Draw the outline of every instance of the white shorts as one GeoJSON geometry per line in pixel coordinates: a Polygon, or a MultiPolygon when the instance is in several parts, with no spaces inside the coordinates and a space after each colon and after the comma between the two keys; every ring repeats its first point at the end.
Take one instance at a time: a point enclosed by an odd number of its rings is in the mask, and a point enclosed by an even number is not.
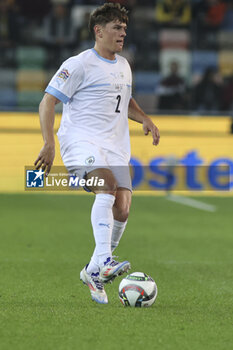
{"type": "Polygon", "coordinates": [[[132,185],[129,166],[128,161],[124,157],[117,154],[111,151],[101,148],[94,144],[87,141],[81,141],[68,145],[70,146],[65,147],[64,143],[61,147],[61,154],[63,162],[65,166],[70,174],[74,174],[80,178],[84,178],[86,174],[96,169],[102,168],[106,168],[111,170],[117,182],[117,186],[120,187],[126,188],[132,191],[132,185]]]}

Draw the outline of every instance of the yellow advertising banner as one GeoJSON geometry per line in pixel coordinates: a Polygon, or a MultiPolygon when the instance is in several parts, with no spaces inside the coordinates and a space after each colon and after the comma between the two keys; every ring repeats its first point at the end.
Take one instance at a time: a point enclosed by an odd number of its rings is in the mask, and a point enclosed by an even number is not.
{"type": "MultiPolygon", "coordinates": [[[[151,135],[144,136],[141,124],[129,121],[131,140],[131,151],[132,179],[135,192],[142,190],[151,194],[169,190],[178,191],[189,191],[206,195],[211,194],[232,195],[233,183],[233,136],[230,132],[232,122],[230,117],[162,116],[152,116],[154,123],[160,128],[161,138],[159,146],[153,146],[151,135]]],[[[33,164],[43,144],[40,128],[38,113],[0,113],[0,162],[1,166],[0,179],[0,192],[25,192],[25,166],[30,166],[34,169],[33,164]]],[[[54,165],[62,167],[62,161],[60,156],[58,139],[56,142],[56,153],[54,165]]],[[[57,114],[55,122],[55,130],[58,129],[61,116],[57,114]]]]}

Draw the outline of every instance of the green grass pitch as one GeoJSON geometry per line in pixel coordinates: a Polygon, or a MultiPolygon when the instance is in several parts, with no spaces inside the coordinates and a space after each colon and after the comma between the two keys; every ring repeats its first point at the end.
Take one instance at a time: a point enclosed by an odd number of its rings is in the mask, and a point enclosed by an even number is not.
{"type": "Polygon", "coordinates": [[[126,349],[217,350],[230,349],[233,343],[233,231],[232,218],[233,198],[202,197],[197,199],[217,206],[217,211],[213,213],[200,210],[167,201],[165,197],[152,197],[134,196],[128,226],[116,253],[122,259],[128,259],[132,265],[131,272],[140,271],[150,274],[158,284],[158,296],[154,305],[149,309],[131,308],[124,308],[118,298],[118,286],[121,278],[116,279],[112,285],[107,285],[106,289],[109,299],[109,305],[98,305],[91,301],[89,291],[79,280],[79,272],[88,261],[94,246],[89,216],[94,196],[35,194],[10,195],[1,194],[0,202],[0,350],[67,350],[80,349],[111,350],[126,349]]]}

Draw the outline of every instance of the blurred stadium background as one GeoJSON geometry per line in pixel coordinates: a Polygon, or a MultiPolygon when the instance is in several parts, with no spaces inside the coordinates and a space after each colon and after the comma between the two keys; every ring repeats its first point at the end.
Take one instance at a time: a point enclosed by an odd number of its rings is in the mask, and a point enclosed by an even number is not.
{"type": "MultiPolygon", "coordinates": [[[[161,112],[178,113],[196,113],[227,114],[232,113],[233,81],[233,4],[232,0],[120,0],[123,5],[129,10],[130,21],[126,43],[123,55],[128,58],[134,73],[134,94],[145,110],[149,113],[161,112]],[[177,74],[168,80],[163,81],[170,74],[171,63],[176,63],[177,74]]],[[[100,0],[26,0],[0,0],[0,7],[1,24],[0,29],[0,77],[1,81],[0,92],[0,110],[37,110],[39,102],[43,95],[43,91],[51,77],[65,59],[86,49],[93,45],[87,26],[89,14],[95,7],[108,1],[100,0]]]]}
{"type": "MultiPolygon", "coordinates": [[[[233,0],[120,0],[129,11],[130,21],[123,54],[129,61],[133,71],[133,95],[145,111],[151,115],[156,115],[155,120],[161,131],[161,145],[157,148],[151,148],[149,140],[141,137],[140,125],[130,124],[132,148],[132,156],[145,166],[156,157],[176,157],[179,161],[191,153],[201,158],[205,165],[220,159],[226,159],[232,173],[233,135],[232,119],[233,115],[233,0]]],[[[38,116],[38,106],[48,82],[63,61],[69,57],[93,46],[93,42],[88,31],[87,25],[90,12],[98,5],[107,1],[87,0],[0,0],[0,116],[1,149],[0,154],[2,167],[0,191],[24,191],[24,165],[32,165],[42,144],[38,116]]],[[[62,104],[57,105],[56,129],[58,128],[62,104]]],[[[55,164],[62,165],[57,144],[55,164]]]]}

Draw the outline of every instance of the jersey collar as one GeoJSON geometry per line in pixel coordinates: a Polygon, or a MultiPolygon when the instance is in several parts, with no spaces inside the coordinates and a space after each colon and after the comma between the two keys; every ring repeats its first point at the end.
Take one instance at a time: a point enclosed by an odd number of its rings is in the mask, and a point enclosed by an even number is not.
{"type": "Polygon", "coordinates": [[[117,58],[114,60],[110,60],[103,57],[99,55],[97,51],[93,48],[91,50],[93,51],[98,58],[106,62],[113,64],[117,63],[117,58]]]}

